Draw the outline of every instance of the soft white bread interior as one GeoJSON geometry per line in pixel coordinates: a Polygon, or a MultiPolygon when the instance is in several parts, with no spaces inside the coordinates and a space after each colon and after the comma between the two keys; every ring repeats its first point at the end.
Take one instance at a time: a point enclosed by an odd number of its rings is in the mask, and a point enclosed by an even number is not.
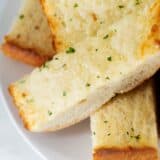
{"type": "MultiPolygon", "coordinates": [[[[81,0],[74,0],[70,1],[64,0],[41,0],[43,7],[49,22],[52,33],[54,36],[54,41],[57,51],[61,51],[66,50],[67,47],[74,46],[75,42],[80,42],[85,41],[85,43],[92,43],[97,50],[98,48],[100,54],[105,47],[107,47],[111,49],[118,53],[125,54],[130,53],[137,52],[137,43],[141,49],[148,49],[150,43],[153,43],[152,34],[150,34],[150,27],[154,25],[154,33],[160,25],[156,23],[160,20],[160,6],[160,0],[147,0],[143,1],[129,0],[120,0],[115,2],[114,0],[95,0],[91,1],[81,0]],[[98,45],[101,43],[101,46],[98,45]],[[146,34],[148,31],[148,35],[146,34]]],[[[157,41],[158,45],[160,43],[157,41]]]]}
{"type": "Polygon", "coordinates": [[[44,14],[41,6],[39,0],[24,0],[21,8],[17,18],[16,19],[10,31],[5,38],[4,44],[2,45],[2,49],[5,54],[13,58],[33,65],[37,66],[41,65],[45,61],[53,56],[55,52],[54,51],[52,36],[47,20],[44,14]]]}
{"type": "Polygon", "coordinates": [[[155,103],[153,87],[152,82],[148,82],[130,92],[126,94],[120,95],[112,99],[109,103],[105,104],[102,108],[91,116],[92,142],[93,140],[93,159],[96,160],[154,160],[158,160],[158,143],[156,123],[155,112],[155,103]]]}
{"type": "MultiPolygon", "coordinates": [[[[74,44],[72,43],[62,52],[56,55],[52,61],[48,62],[41,67],[34,70],[31,74],[16,82],[9,86],[11,94],[14,98],[15,103],[27,128],[32,131],[38,132],[45,131],[54,131],[74,124],[86,118],[94,112],[118,93],[126,92],[132,89],[153,75],[160,68],[160,48],[159,44],[160,36],[159,23],[160,3],[156,0],[146,0],[137,5],[134,3],[123,2],[124,8],[118,7],[122,3],[112,0],[108,1],[100,0],[101,1],[94,0],[92,5],[86,1],[77,1],[78,6],[85,5],[87,9],[83,11],[83,7],[73,7],[73,3],[67,3],[70,1],[53,1],[49,6],[56,6],[67,12],[71,13],[73,19],[76,19],[76,23],[73,21],[74,25],[80,23],[83,31],[83,33],[73,29],[73,35],[80,38],[85,32],[85,38],[77,41],[71,36],[66,36],[72,30],[68,30],[68,27],[63,31],[66,37],[62,40],[74,40],[74,44]],[[85,24],[87,23],[80,16],[82,13],[87,16],[89,11],[94,9],[96,16],[100,16],[104,18],[105,23],[97,25],[94,35],[87,32],[93,27],[89,29],[85,24]]],[[[88,20],[90,25],[95,26],[98,22],[88,20]]],[[[66,21],[66,15],[61,16],[61,21],[66,21]]],[[[60,14],[63,11],[59,10],[60,14]]]]}

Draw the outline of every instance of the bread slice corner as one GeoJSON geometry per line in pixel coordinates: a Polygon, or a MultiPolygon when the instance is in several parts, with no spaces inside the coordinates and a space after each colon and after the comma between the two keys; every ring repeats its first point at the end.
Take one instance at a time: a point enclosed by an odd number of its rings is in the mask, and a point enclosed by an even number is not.
{"type": "Polygon", "coordinates": [[[41,7],[39,0],[25,0],[22,4],[22,6],[18,15],[11,29],[8,34],[4,37],[4,41],[2,45],[1,44],[1,48],[2,52],[13,59],[35,66],[39,66],[43,64],[48,60],[52,58],[55,53],[54,47],[53,38],[46,18],[41,7]]]}

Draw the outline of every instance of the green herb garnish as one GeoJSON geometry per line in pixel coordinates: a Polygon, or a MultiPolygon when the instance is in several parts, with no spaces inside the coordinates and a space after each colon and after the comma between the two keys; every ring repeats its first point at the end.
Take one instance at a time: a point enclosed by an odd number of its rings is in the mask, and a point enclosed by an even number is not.
{"type": "Polygon", "coordinates": [[[90,87],[91,85],[92,84],[88,83],[87,82],[86,87],[90,87]]]}
{"type": "Polygon", "coordinates": [[[105,21],[100,21],[100,24],[103,24],[104,22],[105,21]]]}
{"type": "Polygon", "coordinates": [[[118,6],[120,9],[124,8],[124,5],[120,5],[118,6]]]}
{"type": "Polygon", "coordinates": [[[48,115],[51,116],[53,113],[50,111],[48,111],[48,115]]]}
{"type": "Polygon", "coordinates": [[[140,135],[136,135],[135,138],[137,140],[139,140],[141,138],[140,135]]]}
{"type": "Polygon", "coordinates": [[[96,135],[96,132],[93,132],[93,135],[96,135]]]}
{"type": "Polygon", "coordinates": [[[78,4],[76,2],[74,5],[74,8],[77,8],[78,6],[78,4]]]}
{"type": "Polygon", "coordinates": [[[72,47],[69,47],[66,51],[67,54],[71,54],[75,53],[76,50],[72,47]]]}
{"type": "Polygon", "coordinates": [[[24,17],[24,15],[22,14],[18,17],[21,19],[25,18],[24,17]]]}
{"type": "Polygon", "coordinates": [[[66,91],[63,91],[63,96],[66,96],[67,95],[66,91]]]}
{"type": "Polygon", "coordinates": [[[108,57],[107,58],[108,61],[112,61],[112,57],[110,56],[108,57]]]}
{"type": "Polygon", "coordinates": [[[105,79],[109,80],[110,78],[107,76],[105,79]]]}
{"type": "Polygon", "coordinates": [[[136,0],[135,5],[139,5],[141,3],[140,0],[136,0]]]}
{"type": "Polygon", "coordinates": [[[104,36],[103,39],[106,39],[110,36],[108,34],[104,36]]]}
{"type": "Polygon", "coordinates": [[[105,119],[104,123],[108,123],[107,119],[106,121],[105,119]]]}

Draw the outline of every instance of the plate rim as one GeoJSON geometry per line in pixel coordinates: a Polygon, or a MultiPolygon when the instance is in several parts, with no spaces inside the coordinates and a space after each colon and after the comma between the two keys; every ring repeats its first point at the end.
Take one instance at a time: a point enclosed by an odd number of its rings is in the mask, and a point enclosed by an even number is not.
{"type": "Polygon", "coordinates": [[[43,160],[47,160],[47,159],[44,154],[41,153],[38,148],[33,145],[33,144],[29,139],[24,133],[23,131],[17,123],[12,113],[11,112],[10,108],[7,103],[6,98],[4,94],[4,90],[3,92],[1,81],[0,84],[0,100],[2,103],[2,108],[3,106],[10,120],[12,125],[15,129],[16,131],[28,146],[29,147],[30,147],[33,152],[37,154],[37,156],[38,156],[43,160]]]}

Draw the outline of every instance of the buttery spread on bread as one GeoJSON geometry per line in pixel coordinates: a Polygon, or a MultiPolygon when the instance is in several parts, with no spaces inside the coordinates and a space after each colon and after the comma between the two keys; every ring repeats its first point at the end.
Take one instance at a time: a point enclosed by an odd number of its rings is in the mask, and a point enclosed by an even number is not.
{"type": "Polygon", "coordinates": [[[142,1],[128,0],[119,1],[111,0],[107,1],[103,0],[95,0],[91,2],[83,0],[76,1],[58,0],[46,0],[46,4],[50,17],[52,16],[55,25],[51,25],[56,37],[55,41],[58,45],[56,50],[62,50],[62,52],[55,56],[52,61],[46,63],[41,67],[34,70],[31,74],[20,80],[14,83],[10,87],[10,91],[12,95],[27,128],[32,131],[56,130],[73,124],[87,117],[93,112],[117,93],[126,91],[134,87],[145,79],[151,76],[159,67],[160,63],[159,46],[157,42],[159,41],[159,25],[158,16],[160,3],[156,0],[148,0],[142,1]]]}
{"type": "Polygon", "coordinates": [[[123,159],[128,160],[132,158],[137,155],[136,150],[139,150],[139,154],[136,158],[144,159],[141,157],[149,156],[146,159],[151,159],[157,160],[158,148],[158,142],[156,125],[155,110],[155,101],[153,91],[152,84],[147,82],[142,86],[126,94],[118,96],[114,98],[108,103],[104,105],[101,109],[91,116],[92,139],[93,143],[93,149],[94,159],[99,160],[107,158],[110,160],[109,156],[112,154],[115,158],[118,151],[123,157],[119,156],[119,160],[123,159]],[[143,151],[143,149],[147,151],[145,154],[143,151]],[[106,150],[106,153],[102,155],[102,151],[104,153],[106,150]],[[112,150],[112,153],[108,152],[112,150]],[[129,157],[129,151],[131,152],[129,157]]]}

